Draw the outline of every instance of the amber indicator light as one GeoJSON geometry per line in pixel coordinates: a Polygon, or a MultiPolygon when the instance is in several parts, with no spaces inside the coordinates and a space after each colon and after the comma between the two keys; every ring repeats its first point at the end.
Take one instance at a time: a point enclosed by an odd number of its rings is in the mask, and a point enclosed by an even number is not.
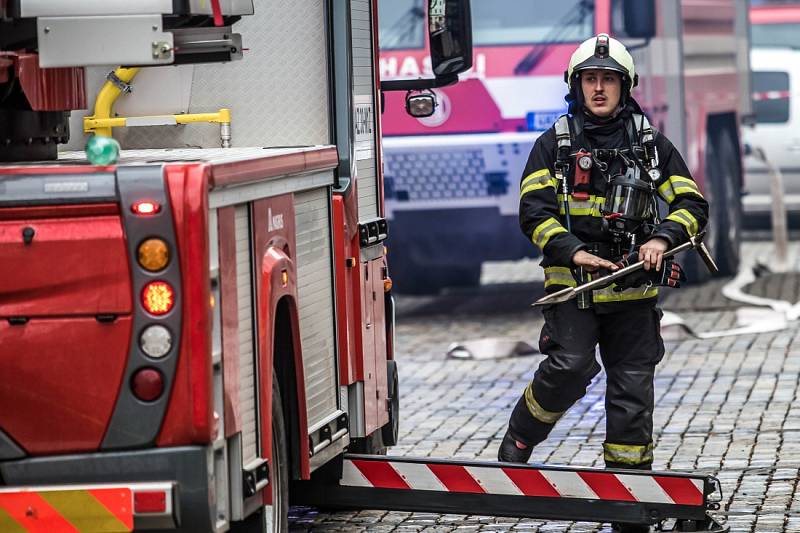
{"type": "Polygon", "coordinates": [[[138,249],[138,261],[142,268],[152,272],[160,271],[166,267],[169,262],[169,247],[163,240],[156,238],[150,238],[141,243],[138,249]]]}
{"type": "Polygon", "coordinates": [[[167,282],[156,281],[147,284],[142,293],[142,303],[147,312],[153,315],[163,315],[169,312],[173,308],[175,301],[175,296],[173,288],[167,282]]]}

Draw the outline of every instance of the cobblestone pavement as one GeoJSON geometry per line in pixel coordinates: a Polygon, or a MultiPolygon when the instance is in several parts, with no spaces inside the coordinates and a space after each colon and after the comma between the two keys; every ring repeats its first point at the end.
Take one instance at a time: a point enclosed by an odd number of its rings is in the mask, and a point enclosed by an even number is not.
{"type": "MultiPolygon", "coordinates": [[[[800,401],[798,381],[800,370],[800,324],[793,322],[783,331],[699,340],[695,338],[667,343],[667,354],[657,370],[655,419],[656,469],[686,470],[716,475],[722,483],[725,498],[719,516],[727,520],[732,532],[800,532],[800,401]]],[[[542,287],[523,275],[515,278],[523,284],[486,286],[479,295],[453,294],[435,299],[408,299],[401,301],[397,335],[401,393],[401,441],[390,454],[454,458],[494,459],[512,407],[531,377],[542,355],[492,360],[453,360],[444,357],[451,341],[491,337],[507,337],[536,345],[542,317],[528,305],[542,287]]],[[[609,532],[609,524],[541,521],[474,516],[372,511],[320,513],[312,509],[294,509],[292,531],[461,532],[484,531],[569,532],[609,532]]],[[[602,467],[605,379],[602,373],[592,384],[586,396],[563,417],[547,441],[535,449],[531,462],[602,467]]],[[[678,312],[698,332],[734,327],[736,305],[717,296],[721,281],[680,290],[664,298],[663,307],[678,312]]],[[[763,276],[746,289],[749,293],[798,302],[798,273],[763,276]]],[[[745,246],[745,260],[751,262],[769,252],[769,242],[752,242],[745,246]]],[[[800,242],[791,246],[791,262],[800,271],[800,242]]],[[[489,274],[505,281],[517,274],[489,274]]],[[[506,267],[524,270],[532,265],[506,267]]]]}

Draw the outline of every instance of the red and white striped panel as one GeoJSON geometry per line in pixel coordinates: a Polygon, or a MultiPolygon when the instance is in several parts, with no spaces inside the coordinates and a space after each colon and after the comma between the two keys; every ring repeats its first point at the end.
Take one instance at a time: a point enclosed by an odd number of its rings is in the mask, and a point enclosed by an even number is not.
{"type": "Polygon", "coordinates": [[[704,506],[704,480],[696,478],[639,474],[619,474],[601,471],[540,470],[533,468],[514,468],[495,466],[465,466],[453,464],[428,464],[404,462],[345,459],[341,485],[345,486],[466,493],[624,501],[695,506],[704,506]]]}

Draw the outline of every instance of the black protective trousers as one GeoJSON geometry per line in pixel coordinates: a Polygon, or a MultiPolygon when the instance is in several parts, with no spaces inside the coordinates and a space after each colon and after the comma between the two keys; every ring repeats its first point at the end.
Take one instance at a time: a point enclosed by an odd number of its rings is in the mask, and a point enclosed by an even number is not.
{"type": "Polygon", "coordinates": [[[597,345],[607,375],[605,460],[608,467],[649,468],[652,461],[652,444],[655,367],[665,354],[660,332],[661,311],[652,303],[629,303],[616,312],[607,313],[597,312],[596,308],[579,309],[575,300],[549,306],[543,310],[545,321],[539,341],[540,351],[548,357],[540,363],[533,379],[513,410],[509,424],[509,433],[518,441],[533,446],[545,440],[560,416],[585,394],[590,382],[601,370],[596,357],[597,345]]]}

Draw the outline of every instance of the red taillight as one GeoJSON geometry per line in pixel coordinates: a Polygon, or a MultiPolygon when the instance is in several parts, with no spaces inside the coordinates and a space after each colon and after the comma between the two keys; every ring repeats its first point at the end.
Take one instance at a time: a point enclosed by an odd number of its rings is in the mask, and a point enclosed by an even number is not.
{"type": "Polygon", "coordinates": [[[167,494],[163,491],[138,491],[134,493],[134,514],[149,513],[165,513],[167,510],[167,494]]]}
{"type": "Polygon", "coordinates": [[[139,400],[146,401],[154,401],[160,397],[163,391],[164,387],[163,379],[161,373],[154,369],[150,368],[145,368],[136,372],[133,377],[131,383],[131,388],[133,393],[139,400]]]}
{"type": "Polygon", "coordinates": [[[169,312],[173,308],[175,301],[175,296],[173,288],[167,283],[162,281],[155,281],[147,284],[142,293],[142,304],[147,311],[153,315],[163,315],[169,312]]]}
{"type": "Polygon", "coordinates": [[[157,214],[160,210],[160,205],[154,201],[148,200],[142,200],[136,202],[131,206],[131,210],[138,215],[144,215],[142,216],[157,214]]]}

